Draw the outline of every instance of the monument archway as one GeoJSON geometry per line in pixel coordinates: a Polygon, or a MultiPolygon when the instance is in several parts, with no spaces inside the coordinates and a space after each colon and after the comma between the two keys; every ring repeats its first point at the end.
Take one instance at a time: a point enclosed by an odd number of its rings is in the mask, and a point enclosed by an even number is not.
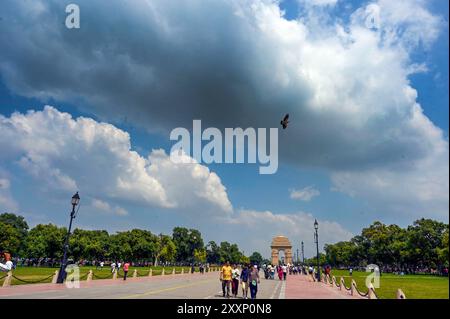
{"type": "Polygon", "coordinates": [[[277,236],[273,238],[271,245],[271,249],[272,265],[278,265],[279,261],[279,253],[280,251],[284,251],[285,259],[285,263],[288,264],[292,264],[292,246],[288,238],[284,236],[277,236]]]}

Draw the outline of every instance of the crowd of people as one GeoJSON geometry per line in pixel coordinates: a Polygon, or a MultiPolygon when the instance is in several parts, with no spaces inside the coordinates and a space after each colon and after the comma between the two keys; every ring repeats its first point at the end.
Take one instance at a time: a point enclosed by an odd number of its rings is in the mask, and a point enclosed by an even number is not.
{"type": "Polygon", "coordinates": [[[258,288],[258,284],[260,283],[259,270],[258,265],[253,265],[249,264],[238,267],[238,265],[234,264],[231,267],[229,262],[227,261],[221,269],[219,279],[222,283],[222,287],[223,297],[229,298],[232,296],[236,298],[239,290],[239,286],[241,286],[242,292],[242,296],[244,299],[248,299],[248,293],[250,290],[250,295],[251,299],[255,299],[257,294],[258,288]],[[231,295],[230,292],[230,285],[231,287],[231,295]]]}
{"type": "MultiPolygon", "coordinates": [[[[219,278],[222,286],[222,293],[223,297],[228,298],[232,297],[237,298],[239,293],[239,287],[241,287],[243,299],[248,299],[250,294],[250,299],[256,299],[260,282],[260,276],[259,274],[261,269],[259,265],[254,265],[250,264],[244,265],[231,264],[226,262],[221,269],[219,278]]],[[[275,266],[263,264],[262,269],[264,273],[264,278],[270,280],[274,280],[276,275],[280,281],[285,281],[288,275],[306,274],[308,273],[312,274],[314,268],[310,267],[311,268],[287,264],[283,264],[275,266]]]]}

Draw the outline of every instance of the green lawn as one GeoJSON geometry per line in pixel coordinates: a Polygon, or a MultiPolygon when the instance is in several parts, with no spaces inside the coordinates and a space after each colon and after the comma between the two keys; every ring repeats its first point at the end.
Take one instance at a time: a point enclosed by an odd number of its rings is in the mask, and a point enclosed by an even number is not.
{"type": "MultiPolygon", "coordinates": [[[[407,299],[449,299],[449,281],[448,277],[444,277],[424,275],[406,275],[402,276],[390,274],[383,274],[380,278],[380,288],[375,289],[377,296],[381,299],[390,299],[395,298],[397,289],[400,288],[405,294],[407,299]]],[[[332,270],[332,276],[334,275],[339,284],[340,276],[344,278],[347,287],[350,287],[351,279],[353,278],[357,284],[358,290],[365,293],[367,289],[365,285],[365,280],[368,273],[364,272],[353,272],[353,276],[350,277],[347,270],[332,270]]]]}
{"type": "MultiPolygon", "coordinates": [[[[52,280],[52,276],[58,268],[38,267],[18,267],[12,274],[21,280],[25,280],[25,282],[13,278],[12,285],[26,284],[29,282],[39,281],[42,283],[50,283],[52,280]]],[[[113,278],[109,267],[105,267],[102,269],[95,269],[95,267],[86,266],[84,267],[80,267],[80,280],[85,280],[90,269],[93,269],[93,280],[96,280],[108,278],[113,278]]],[[[137,269],[137,276],[148,276],[150,267],[130,267],[129,276],[133,276],[134,269],[137,269]]],[[[186,266],[186,267],[165,267],[165,274],[171,274],[173,269],[175,268],[176,274],[180,274],[183,268],[185,273],[189,272],[190,268],[186,266]]],[[[161,275],[163,267],[158,266],[156,267],[151,267],[153,276],[161,275]]],[[[3,283],[4,279],[0,279],[0,289],[3,283]]],[[[119,278],[123,275],[122,269],[119,273],[119,278]]],[[[0,275],[1,278],[7,274],[3,272],[0,275]]],[[[198,272],[198,266],[195,271],[198,272]]]]}

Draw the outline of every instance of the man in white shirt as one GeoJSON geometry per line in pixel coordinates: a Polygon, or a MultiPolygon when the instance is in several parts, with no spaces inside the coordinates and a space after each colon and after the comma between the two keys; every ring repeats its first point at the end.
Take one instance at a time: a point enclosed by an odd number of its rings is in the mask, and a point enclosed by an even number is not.
{"type": "Polygon", "coordinates": [[[287,267],[288,266],[284,265],[282,266],[283,278],[285,281],[286,279],[287,271],[287,267]]]}
{"type": "Polygon", "coordinates": [[[0,258],[4,258],[5,259],[5,263],[0,263],[0,271],[7,272],[11,271],[13,267],[13,263],[12,263],[10,254],[8,253],[1,253],[0,256],[0,258]]]}

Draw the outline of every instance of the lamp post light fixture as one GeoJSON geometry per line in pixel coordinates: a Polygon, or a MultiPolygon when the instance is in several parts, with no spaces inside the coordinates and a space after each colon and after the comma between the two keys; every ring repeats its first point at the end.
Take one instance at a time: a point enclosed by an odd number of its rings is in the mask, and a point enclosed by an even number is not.
{"type": "Polygon", "coordinates": [[[303,265],[305,264],[304,249],[304,243],[302,240],[301,245],[302,257],[302,261],[303,265]]]}
{"type": "Polygon", "coordinates": [[[317,279],[320,283],[320,262],[319,249],[318,228],[318,224],[317,220],[315,220],[314,225],[315,231],[314,235],[315,239],[317,254],[317,279]]]}
{"type": "Polygon", "coordinates": [[[72,206],[72,210],[70,214],[70,221],[68,231],[65,239],[64,246],[64,251],[63,258],[62,260],[60,269],[57,280],[57,283],[63,283],[65,279],[66,275],[66,271],[65,271],[67,264],[67,252],[69,244],[69,238],[70,236],[73,219],[76,217],[76,213],[75,208],[79,205],[80,199],[78,192],[73,196],[72,197],[71,202],[72,206]]]}

